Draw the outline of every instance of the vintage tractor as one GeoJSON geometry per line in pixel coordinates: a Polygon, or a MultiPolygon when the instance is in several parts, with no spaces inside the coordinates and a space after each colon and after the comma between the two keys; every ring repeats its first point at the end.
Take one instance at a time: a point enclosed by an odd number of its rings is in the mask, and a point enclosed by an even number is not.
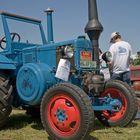
{"type": "MultiPolygon", "coordinates": [[[[105,126],[126,126],[133,120],[137,112],[136,96],[127,84],[116,80],[112,80],[105,82],[102,74],[100,74],[100,66],[98,48],[98,42],[101,31],[102,32],[103,28],[98,19],[96,0],[88,0],[89,10],[89,21],[85,28],[85,31],[91,40],[87,40],[84,36],[80,36],[76,39],[57,43],[54,42],[53,37],[52,14],[53,10],[47,8],[48,41],[46,41],[43,29],[40,21],[35,19],[29,18],[22,16],[2,12],[1,15],[5,36],[0,41],[0,46],[1,50],[0,55],[0,127],[2,128],[6,123],[12,109],[12,106],[17,107],[21,106],[29,112],[33,114],[33,110],[40,110],[41,121],[48,134],[55,140],[82,140],[94,129],[94,121],[95,115],[105,126]],[[22,28],[24,31],[23,23],[22,26],[14,26],[10,31],[9,24],[10,24],[9,19],[12,23],[16,22],[25,23],[29,25],[35,25],[38,29],[42,40],[42,44],[31,43],[29,40],[22,42],[23,36],[18,31],[14,31],[14,27],[22,28]]],[[[33,32],[31,32],[25,35],[35,37],[33,32]]]]}

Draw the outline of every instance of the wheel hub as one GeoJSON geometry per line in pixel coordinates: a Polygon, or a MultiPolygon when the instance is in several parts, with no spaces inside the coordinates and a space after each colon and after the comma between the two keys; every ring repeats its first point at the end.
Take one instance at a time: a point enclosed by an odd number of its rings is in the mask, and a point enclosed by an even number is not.
{"type": "Polygon", "coordinates": [[[51,112],[52,114],[53,121],[54,123],[57,127],[58,128],[63,131],[69,131],[73,128],[71,128],[71,123],[75,122],[77,121],[77,117],[76,117],[77,115],[72,116],[74,115],[72,114],[76,114],[76,111],[74,107],[73,106],[69,107],[71,106],[67,106],[65,99],[60,99],[56,101],[55,102],[54,107],[53,107],[51,112]]]}
{"type": "Polygon", "coordinates": [[[112,110],[113,112],[117,112],[121,109],[122,105],[119,99],[113,99],[110,101],[110,105],[114,108],[112,110]]]}
{"type": "Polygon", "coordinates": [[[120,90],[113,88],[109,88],[101,95],[104,96],[108,96],[108,94],[110,94],[110,98],[115,98],[109,103],[113,106],[113,110],[111,112],[109,111],[102,111],[103,115],[104,113],[105,118],[106,118],[113,121],[116,120],[117,120],[123,117],[126,111],[127,107],[127,102],[125,97],[121,92],[120,90]]]}
{"type": "Polygon", "coordinates": [[[66,120],[66,115],[64,110],[62,108],[62,110],[58,108],[56,112],[55,113],[55,117],[57,117],[60,122],[64,122],[65,118],[66,120]]]}

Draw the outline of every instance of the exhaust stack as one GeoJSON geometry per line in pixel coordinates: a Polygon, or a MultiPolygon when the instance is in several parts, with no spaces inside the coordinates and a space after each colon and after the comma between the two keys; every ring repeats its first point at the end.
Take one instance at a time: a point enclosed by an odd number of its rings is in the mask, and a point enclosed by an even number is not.
{"type": "Polygon", "coordinates": [[[97,8],[96,0],[88,0],[88,14],[89,20],[85,28],[85,31],[88,35],[91,41],[93,48],[93,60],[97,62],[97,69],[101,68],[100,67],[99,54],[99,46],[98,39],[99,41],[100,34],[103,30],[103,26],[101,24],[98,19],[98,15],[97,8]]]}
{"type": "Polygon", "coordinates": [[[48,39],[48,43],[50,43],[54,42],[53,31],[53,27],[52,14],[54,11],[52,9],[48,8],[45,12],[47,13],[47,31],[48,39]]]}

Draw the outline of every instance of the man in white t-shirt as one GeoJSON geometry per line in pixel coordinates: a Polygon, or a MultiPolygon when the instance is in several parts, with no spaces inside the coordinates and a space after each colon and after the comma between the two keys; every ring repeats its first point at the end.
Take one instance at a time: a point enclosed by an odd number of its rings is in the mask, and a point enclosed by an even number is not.
{"type": "Polygon", "coordinates": [[[110,63],[109,62],[109,66],[111,71],[111,79],[121,80],[121,81],[125,82],[130,85],[131,85],[130,76],[130,67],[129,69],[130,60],[132,53],[131,45],[128,42],[122,41],[121,36],[119,32],[114,32],[111,34],[111,38],[110,43],[112,43],[112,45],[110,47],[109,51],[110,51],[112,55],[112,59],[110,63]]]}

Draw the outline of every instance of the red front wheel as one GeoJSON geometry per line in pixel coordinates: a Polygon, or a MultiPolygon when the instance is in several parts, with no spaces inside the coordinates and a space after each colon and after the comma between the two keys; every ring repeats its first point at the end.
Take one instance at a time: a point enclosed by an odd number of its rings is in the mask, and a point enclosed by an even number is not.
{"type": "Polygon", "coordinates": [[[116,80],[111,80],[106,83],[104,92],[101,95],[101,97],[110,97],[116,99],[118,99],[121,103],[122,104],[120,108],[118,108],[118,111],[106,111],[108,110],[100,111],[96,111],[95,114],[99,121],[101,121],[104,125],[109,126],[125,126],[129,124],[134,118],[137,112],[137,104],[136,97],[134,93],[128,85],[120,81],[116,80]]]}
{"type": "Polygon", "coordinates": [[[90,101],[88,97],[85,92],[78,87],[74,85],[66,83],[64,84],[59,84],[53,87],[46,92],[42,100],[41,107],[41,119],[44,127],[48,133],[51,137],[57,140],[79,140],[86,136],[92,129],[93,125],[94,115],[90,101]]]}

